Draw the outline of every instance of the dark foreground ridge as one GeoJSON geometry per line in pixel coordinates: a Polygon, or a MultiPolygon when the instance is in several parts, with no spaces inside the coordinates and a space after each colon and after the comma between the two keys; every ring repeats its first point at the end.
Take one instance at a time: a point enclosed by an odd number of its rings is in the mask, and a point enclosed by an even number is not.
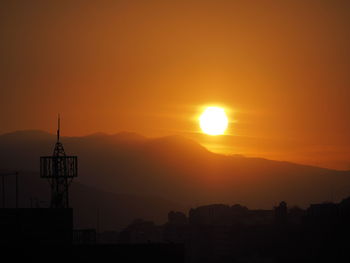
{"type": "Polygon", "coordinates": [[[169,262],[171,263],[184,262],[184,247],[180,244],[155,244],[119,245],[61,245],[57,246],[43,245],[39,247],[35,245],[21,246],[1,246],[1,253],[3,258],[10,258],[13,260],[34,260],[37,262],[64,262],[74,260],[78,260],[78,262],[160,262],[169,262]]]}
{"type": "Polygon", "coordinates": [[[68,208],[62,209],[41,209],[37,208],[29,209],[0,209],[0,241],[2,256],[8,255],[15,259],[34,259],[38,261],[46,260],[48,255],[55,255],[53,261],[59,261],[67,259],[77,259],[91,262],[112,260],[116,262],[256,262],[349,262],[349,254],[350,244],[346,241],[350,233],[350,197],[339,203],[330,203],[314,204],[305,210],[296,207],[288,208],[286,203],[282,202],[271,210],[252,210],[239,205],[230,206],[222,204],[218,204],[203,206],[190,210],[188,216],[184,213],[171,211],[168,215],[168,222],[163,225],[157,225],[152,222],[140,219],[136,220],[120,232],[105,232],[97,234],[95,229],[73,229],[73,210],[68,208]]]}

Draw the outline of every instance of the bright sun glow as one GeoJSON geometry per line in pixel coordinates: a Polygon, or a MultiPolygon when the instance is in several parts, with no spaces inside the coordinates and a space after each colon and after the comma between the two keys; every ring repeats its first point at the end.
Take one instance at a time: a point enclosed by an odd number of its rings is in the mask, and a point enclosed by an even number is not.
{"type": "Polygon", "coordinates": [[[228,123],[228,119],[225,112],[223,108],[217,107],[207,107],[201,115],[199,119],[200,125],[201,128],[203,132],[209,135],[220,135],[224,134],[225,130],[227,129],[228,123]]]}

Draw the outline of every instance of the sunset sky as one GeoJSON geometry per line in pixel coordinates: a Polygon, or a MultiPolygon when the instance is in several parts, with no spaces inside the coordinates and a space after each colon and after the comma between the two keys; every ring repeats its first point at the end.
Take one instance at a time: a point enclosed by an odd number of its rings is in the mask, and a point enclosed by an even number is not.
{"type": "Polygon", "coordinates": [[[57,112],[62,116],[62,135],[67,136],[81,136],[97,132],[113,133],[129,131],[152,137],[177,134],[192,138],[216,152],[290,161],[337,169],[350,169],[350,1],[333,0],[283,1],[204,1],[141,1],[1,1],[0,13],[0,133],[29,129],[37,129],[55,133],[57,112]],[[204,106],[223,106],[231,122],[225,136],[205,136],[199,128],[198,117],[204,106]]]}

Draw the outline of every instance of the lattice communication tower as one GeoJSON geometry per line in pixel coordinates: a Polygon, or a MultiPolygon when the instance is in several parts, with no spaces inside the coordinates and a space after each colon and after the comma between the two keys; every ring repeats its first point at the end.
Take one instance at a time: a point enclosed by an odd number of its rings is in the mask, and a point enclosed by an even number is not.
{"type": "Polygon", "coordinates": [[[58,116],[58,120],[57,139],[54,150],[52,156],[44,156],[40,157],[40,174],[41,178],[45,178],[49,181],[51,188],[51,208],[69,208],[69,187],[74,177],[77,177],[78,171],[77,156],[67,156],[64,150],[63,145],[60,141],[60,116],[58,116]]]}

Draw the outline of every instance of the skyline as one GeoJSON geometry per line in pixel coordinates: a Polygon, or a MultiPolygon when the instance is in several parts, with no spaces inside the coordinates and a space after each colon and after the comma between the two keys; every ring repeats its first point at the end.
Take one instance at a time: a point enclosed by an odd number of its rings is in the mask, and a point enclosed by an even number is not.
{"type": "Polygon", "coordinates": [[[34,1],[30,4],[23,1],[13,3],[9,0],[0,9],[1,52],[0,69],[0,133],[31,129],[54,132],[57,113],[61,113],[63,122],[62,136],[81,136],[98,132],[113,134],[122,131],[132,131],[148,137],[180,135],[193,139],[212,151],[227,154],[239,154],[345,170],[350,170],[350,110],[349,67],[350,55],[349,20],[350,10],[348,1],[283,1],[251,2],[235,1],[178,1],[174,3],[133,1],[66,3],[34,1]],[[197,119],[203,108],[209,105],[223,106],[227,111],[230,121],[227,136],[212,137],[202,134],[197,119]]]}

